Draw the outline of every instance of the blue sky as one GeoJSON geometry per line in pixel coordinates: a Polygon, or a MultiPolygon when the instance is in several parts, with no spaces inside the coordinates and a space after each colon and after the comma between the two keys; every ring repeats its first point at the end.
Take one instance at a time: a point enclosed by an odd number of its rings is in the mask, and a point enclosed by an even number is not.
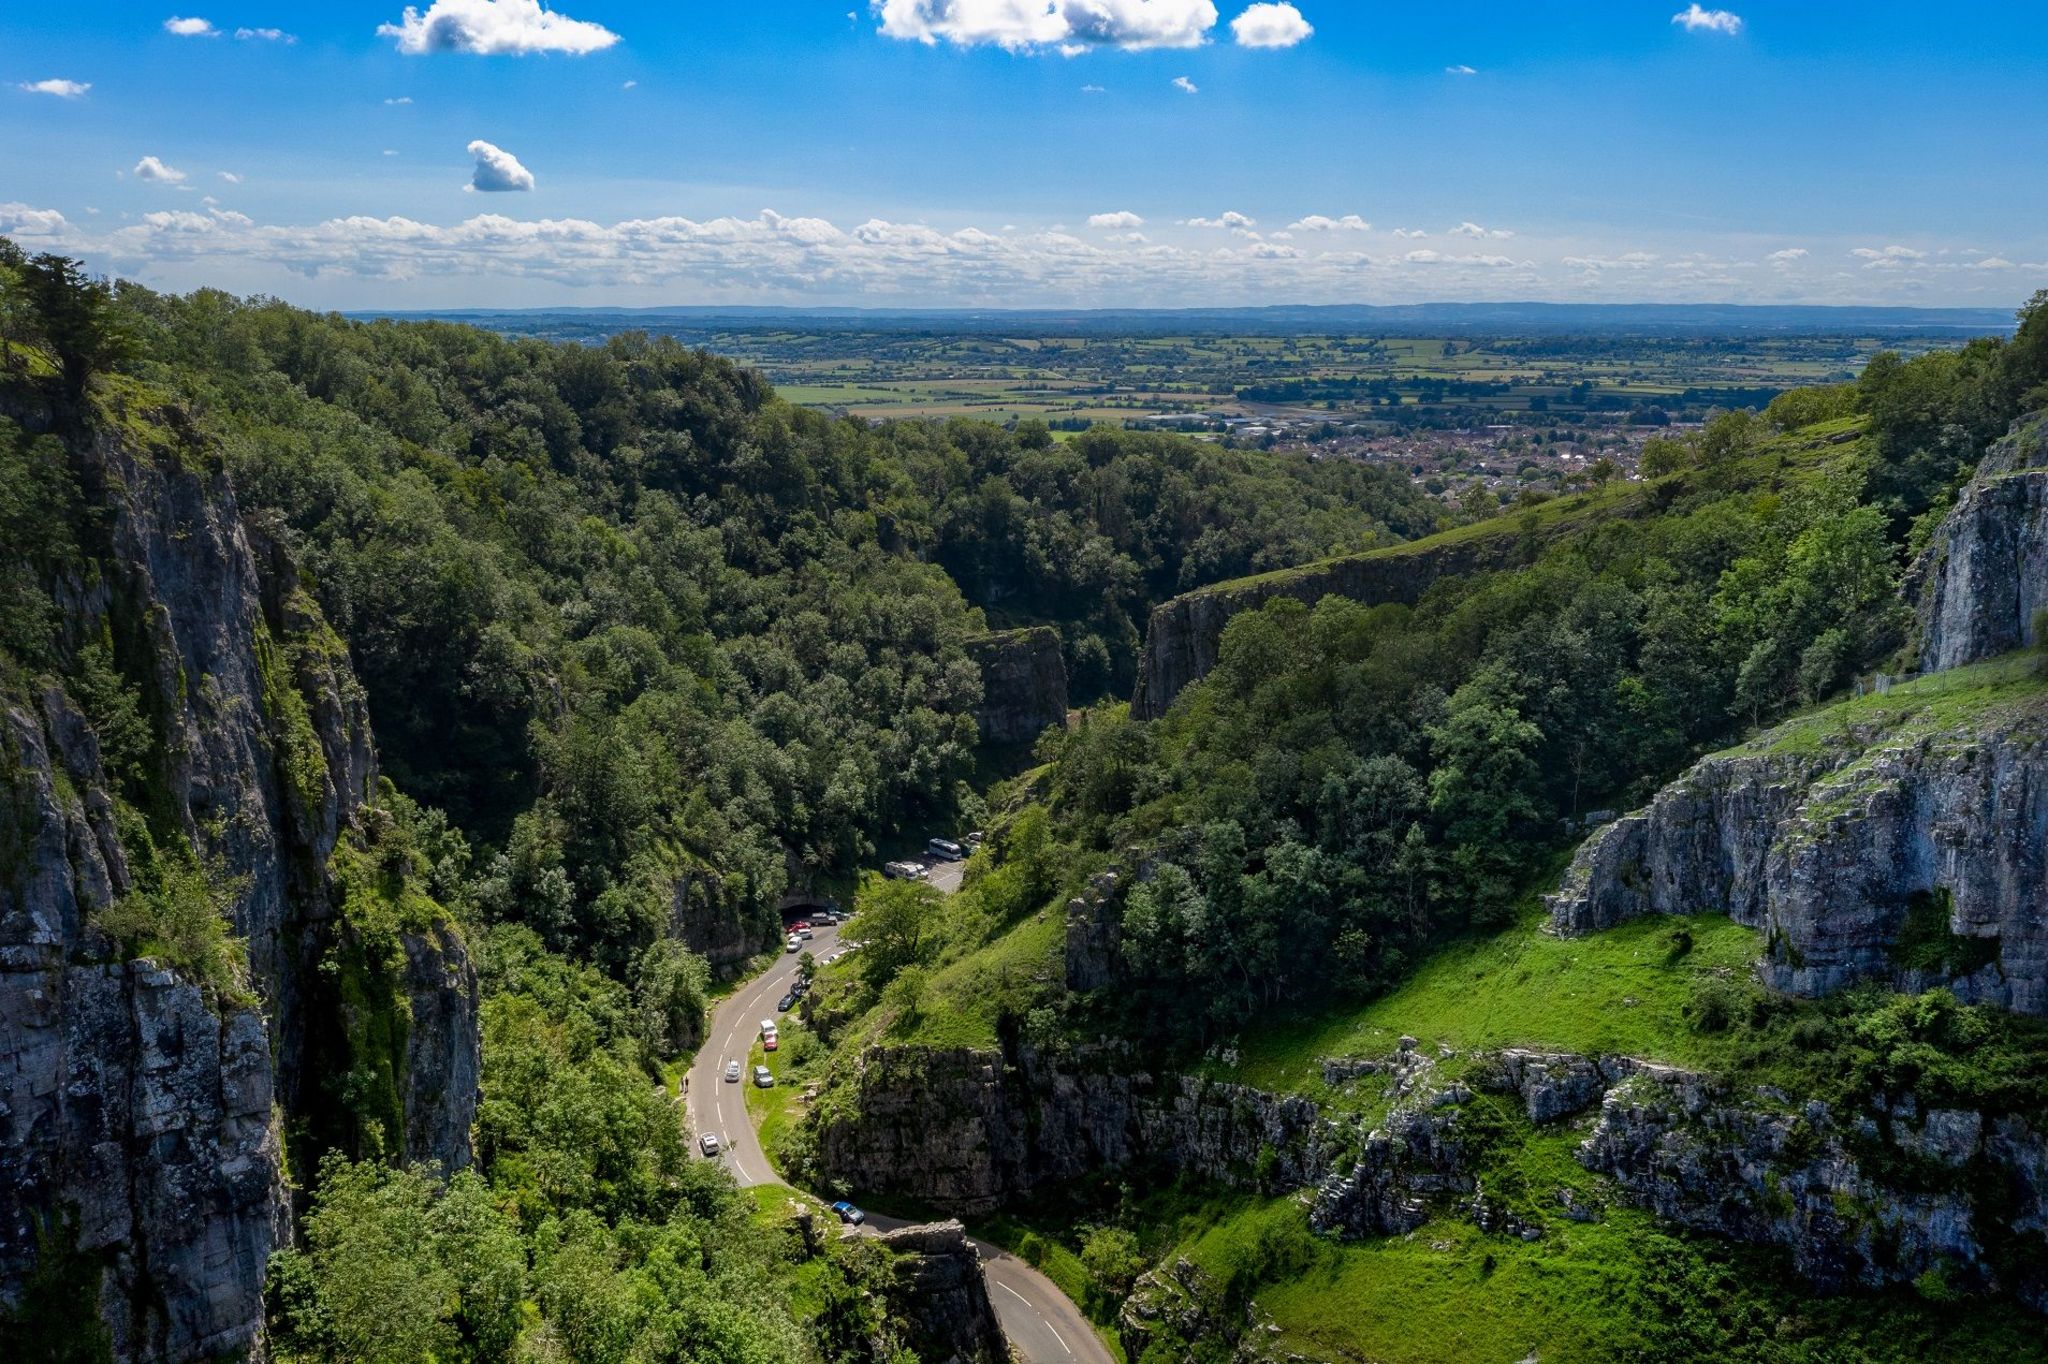
{"type": "Polygon", "coordinates": [[[327,4],[91,1],[0,9],[0,232],[164,287],[221,286],[335,307],[664,303],[1188,305],[1525,298],[2016,304],[2048,278],[2048,29],[2037,1],[1952,5],[1816,0],[1682,8],[1670,0],[1530,3],[1192,0],[559,0],[428,0],[327,4]]]}

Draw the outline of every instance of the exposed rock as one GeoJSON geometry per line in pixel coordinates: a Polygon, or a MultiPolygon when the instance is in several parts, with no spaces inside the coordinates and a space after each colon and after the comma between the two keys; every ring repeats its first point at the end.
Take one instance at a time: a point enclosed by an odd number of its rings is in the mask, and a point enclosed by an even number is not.
{"type": "Polygon", "coordinates": [[[1267,1337],[1277,1329],[1259,1316],[1256,1306],[1241,1294],[1233,1295],[1185,1257],[1177,1257],[1172,1264],[1141,1275],[1119,1313],[1119,1341],[1128,1359],[1228,1360],[1230,1364],[1262,1364],[1279,1358],[1267,1337]],[[1227,1356],[1218,1354],[1218,1345],[1229,1347],[1227,1356]]]}
{"type": "Polygon", "coordinates": [[[1059,633],[1051,626],[1037,626],[974,637],[965,643],[969,654],[981,671],[982,699],[975,715],[983,743],[1002,746],[1032,743],[1045,729],[1065,724],[1068,705],[1068,686],[1059,633]]]}
{"type": "Polygon", "coordinates": [[[1600,1103],[1608,1087],[1633,1071],[1637,1063],[1623,1056],[1594,1059],[1566,1053],[1548,1053],[1511,1048],[1496,1055],[1490,1067],[1481,1067],[1482,1083],[1490,1089],[1515,1093],[1522,1099],[1525,1111],[1531,1122],[1548,1122],[1580,1113],[1600,1103]]]}
{"type": "Polygon", "coordinates": [[[1553,927],[1568,934],[1598,930],[1646,913],[1723,912],[1770,937],[1761,974],[1776,989],[1817,996],[1858,980],[1875,979],[1912,992],[1944,984],[1966,999],[2035,1014],[2048,1012],[2048,696],[2023,688],[1948,727],[1908,725],[1893,733],[1842,733],[1817,748],[1780,744],[1777,731],[1736,751],[1704,760],[1642,810],[1621,819],[1582,845],[1558,892],[1548,897],[1553,927]]]}
{"type": "Polygon", "coordinates": [[[1110,986],[1123,975],[1121,917],[1116,907],[1117,873],[1105,872],[1094,877],[1086,891],[1070,900],[1066,908],[1064,964],[1067,989],[1081,994],[1110,986]]]}
{"type": "Polygon", "coordinates": [[[1445,578],[1509,567],[1532,560],[1545,542],[1541,534],[1524,534],[1504,524],[1497,530],[1417,542],[1213,585],[1171,599],[1154,608],[1149,620],[1130,713],[1134,720],[1158,719],[1182,689],[1202,679],[1214,668],[1225,627],[1235,615],[1278,597],[1290,597],[1311,606],[1330,594],[1369,604],[1414,604],[1437,582],[1445,578]]]}
{"type": "Polygon", "coordinates": [[[1048,1183],[1150,1162],[1238,1187],[1297,1188],[1320,1180],[1352,1137],[1344,1126],[1325,1120],[1311,1101],[1183,1075],[1158,1076],[1134,1067],[1128,1053],[1107,1048],[1075,1057],[1043,1057],[1023,1045],[1014,1052],[873,1047],[865,1050],[838,1101],[813,1109],[817,1173],[831,1182],[872,1194],[905,1196],[960,1213],[986,1212],[1048,1183]]]}
{"type": "MultiPolygon", "coordinates": [[[[136,887],[93,724],[55,680],[0,690],[0,1120],[0,1303],[17,1304],[39,1252],[38,1228],[72,1228],[76,1250],[103,1265],[98,1303],[121,1359],[180,1360],[260,1353],[264,1262],[289,1233],[280,1121],[317,1125],[329,1093],[336,1020],[319,972],[340,913],[329,858],[358,827],[376,777],[364,703],[345,658],[272,537],[244,523],[225,474],[173,416],[160,414],[177,448],[146,460],[106,433],[69,441],[75,473],[95,513],[90,568],[51,582],[66,652],[105,637],[153,732],[148,817],[158,847],[187,846],[214,885],[232,887],[231,931],[246,942],[255,1009],[221,997],[153,961],[125,961],[91,918],[136,887]]],[[[403,978],[392,982],[413,1004],[401,1102],[405,1155],[451,1168],[467,1163],[477,1068],[474,975],[451,925],[428,936],[402,935],[403,978]]]]}
{"type": "Polygon", "coordinates": [[[992,1305],[979,1257],[959,1221],[909,1226],[882,1233],[878,1239],[896,1255],[889,1301],[891,1316],[909,1326],[909,1343],[919,1360],[932,1364],[1006,1364],[1010,1354],[992,1305]]]}
{"type": "Polygon", "coordinates": [[[2035,643],[2034,622],[2038,613],[2048,609],[2048,466],[2048,413],[2023,419],[1988,451],[1976,474],[1909,573],[1907,591],[1918,607],[1921,631],[1919,661],[1923,671],[1937,671],[1989,658],[2035,643]]]}

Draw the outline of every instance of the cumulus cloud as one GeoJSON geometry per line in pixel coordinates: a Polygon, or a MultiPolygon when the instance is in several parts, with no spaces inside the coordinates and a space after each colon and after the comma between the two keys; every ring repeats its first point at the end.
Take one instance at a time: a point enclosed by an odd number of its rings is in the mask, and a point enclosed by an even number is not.
{"type": "Polygon", "coordinates": [[[148,182],[166,184],[180,184],[188,178],[185,172],[169,166],[154,155],[144,155],[131,171],[138,179],[148,182]]]}
{"type": "Polygon", "coordinates": [[[1449,236],[1478,239],[1506,239],[1514,236],[1513,231],[1502,229],[1489,229],[1469,221],[1465,221],[1447,231],[1449,236]]]}
{"type": "Polygon", "coordinates": [[[1632,251],[1616,256],[1566,256],[1559,262],[1567,268],[1596,273],[1615,270],[1640,270],[1649,268],[1660,259],[1654,252],[1632,251]]]}
{"type": "Polygon", "coordinates": [[[1175,77],[1171,83],[1174,87],[1189,95],[1196,95],[1200,88],[1188,77],[1183,75],[1175,77]]]}
{"type": "Polygon", "coordinates": [[[1091,228],[1130,231],[1142,227],[1145,221],[1140,215],[1127,210],[1093,214],[1088,218],[1088,224],[1091,228]]]}
{"type": "Polygon", "coordinates": [[[41,209],[19,202],[0,203],[0,235],[21,238],[59,236],[69,225],[63,214],[55,210],[41,209]]]}
{"type": "Polygon", "coordinates": [[[230,184],[242,184],[243,176],[238,173],[222,170],[217,172],[217,176],[223,181],[230,184]]]}
{"type": "Polygon", "coordinates": [[[1672,16],[1671,22],[1693,32],[1715,32],[1732,36],[1741,33],[1744,22],[1740,16],[1728,10],[1707,10],[1695,0],[1686,9],[1672,16]]]}
{"type": "Polygon", "coordinates": [[[1444,254],[1429,248],[1407,252],[1403,259],[1408,263],[1426,265],[1458,265],[1500,268],[1513,266],[1517,264],[1512,258],[1495,254],[1444,254]]]}
{"type": "Polygon", "coordinates": [[[207,19],[196,17],[180,17],[174,16],[165,20],[163,24],[164,31],[176,36],[192,37],[197,36],[218,36],[218,30],[207,19]]]}
{"type": "Polygon", "coordinates": [[[1462,63],[1445,67],[1445,74],[1457,76],[1470,76],[1478,74],[1476,68],[1462,63]]]}
{"type": "Polygon", "coordinates": [[[54,78],[38,81],[21,83],[18,88],[25,92],[49,95],[67,99],[81,98],[92,88],[91,83],[54,78]]]}
{"type": "Polygon", "coordinates": [[[1429,233],[1425,230],[1417,229],[1395,228],[1392,235],[1398,239],[1428,239],[1429,233]]]}
{"type": "Polygon", "coordinates": [[[1081,87],[1082,94],[1100,94],[1106,92],[1106,87],[1096,84],[1086,84],[1081,87]]]}
{"type": "Polygon", "coordinates": [[[475,162],[471,181],[467,188],[471,192],[525,192],[535,189],[535,178],[512,154],[487,141],[475,140],[468,144],[467,150],[475,162]]]}
{"type": "Polygon", "coordinates": [[[1214,0],[870,0],[884,36],[930,44],[944,42],[963,47],[995,45],[1012,51],[1056,50],[1071,56],[1100,46],[1134,50],[1201,46],[1219,18],[1214,0]]]}
{"type": "Polygon", "coordinates": [[[1852,250],[1851,255],[1864,262],[1864,269],[1891,270],[1908,269],[1926,260],[1926,252],[1898,244],[1891,244],[1881,248],[1863,247],[1852,250]]]}
{"type": "Polygon", "coordinates": [[[1806,248],[1787,248],[1767,254],[1765,260],[1776,264],[1787,265],[1806,258],[1811,254],[1806,248]]]}
{"type": "Polygon", "coordinates": [[[1256,219],[1240,212],[1233,210],[1225,212],[1216,218],[1196,217],[1183,220],[1182,226],[1200,228],[1213,228],[1248,229],[1256,226],[1256,219]]]}
{"type": "Polygon", "coordinates": [[[402,97],[388,98],[384,99],[383,103],[388,106],[406,106],[414,103],[413,99],[409,96],[400,96],[402,97]]]}
{"type": "Polygon", "coordinates": [[[1370,223],[1355,214],[1347,214],[1340,218],[1333,218],[1323,215],[1308,215],[1290,224],[1287,230],[1291,232],[1297,231],[1320,232],[1353,231],[1361,232],[1370,230],[1370,223]]]}
{"type": "Polygon", "coordinates": [[[478,55],[526,55],[548,53],[583,55],[607,49],[620,41],[619,36],[602,26],[542,8],[538,0],[434,0],[424,12],[408,5],[398,23],[379,25],[378,35],[393,38],[399,51],[410,56],[436,52],[460,52],[478,55]]]}
{"type": "Polygon", "coordinates": [[[256,28],[242,27],[235,30],[235,37],[242,41],[261,41],[276,42],[288,45],[296,44],[298,40],[296,36],[281,29],[273,27],[260,27],[256,28]]]}
{"type": "Polygon", "coordinates": [[[1262,3],[1253,3],[1229,24],[1235,40],[1241,46],[1257,48],[1284,48],[1293,46],[1312,36],[1314,30],[1296,6],[1290,3],[1262,3]]]}

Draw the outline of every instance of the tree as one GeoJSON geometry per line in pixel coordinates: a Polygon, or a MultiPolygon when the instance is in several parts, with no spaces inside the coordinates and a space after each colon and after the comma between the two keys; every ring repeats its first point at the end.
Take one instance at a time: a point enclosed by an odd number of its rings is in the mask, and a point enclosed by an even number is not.
{"type": "Polygon", "coordinates": [[[864,976],[872,989],[881,990],[896,974],[929,961],[937,946],[937,932],[944,897],[923,881],[885,879],[871,876],[865,880],[857,896],[855,919],[863,945],[861,955],[864,976]]]}
{"type": "Polygon", "coordinates": [[[1105,1305],[1115,1306],[1128,1296],[1138,1276],[1146,1270],[1147,1263],[1134,1233],[1119,1227],[1100,1227],[1089,1232],[1083,1242],[1080,1257],[1094,1287],[1106,1301],[1105,1305]]]}
{"type": "Polygon", "coordinates": [[[666,1059],[689,1049],[701,1038],[710,978],[708,964],[678,940],[664,937],[649,945],[636,964],[633,994],[636,1031],[643,1046],[653,1057],[666,1059]]]}
{"type": "Polygon", "coordinates": [[[55,356],[64,395],[74,404],[83,398],[93,376],[135,355],[139,346],[123,312],[116,306],[113,289],[107,282],[86,277],[79,261],[46,252],[31,259],[20,269],[21,285],[33,312],[33,324],[55,356]]]}

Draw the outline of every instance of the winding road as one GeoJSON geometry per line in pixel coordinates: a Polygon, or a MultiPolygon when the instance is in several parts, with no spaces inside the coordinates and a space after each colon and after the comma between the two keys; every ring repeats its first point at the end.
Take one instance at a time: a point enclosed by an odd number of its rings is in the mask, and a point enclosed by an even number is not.
{"type": "MultiPolygon", "coordinates": [[[[686,1098],[693,1145],[703,1131],[719,1134],[722,1159],[741,1185],[785,1184],[768,1160],[746,1106],[745,1087],[751,1083],[749,1056],[761,1019],[777,1017],[775,1005],[797,976],[796,956],[789,953],[726,998],[713,1012],[706,1041],[688,1072],[686,1098]],[[741,1063],[742,1079],[737,1084],[723,1081],[724,1066],[733,1059],[741,1063]]],[[[1007,1338],[1027,1364],[1113,1364],[1113,1358],[1074,1303],[1032,1266],[996,1246],[976,1240],[993,1304],[1007,1338]]],[[[837,928],[820,925],[808,947],[819,958],[836,950],[837,928]]],[[[866,1226],[879,1232],[909,1224],[905,1221],[870,1212],[866,1226]]]]}

